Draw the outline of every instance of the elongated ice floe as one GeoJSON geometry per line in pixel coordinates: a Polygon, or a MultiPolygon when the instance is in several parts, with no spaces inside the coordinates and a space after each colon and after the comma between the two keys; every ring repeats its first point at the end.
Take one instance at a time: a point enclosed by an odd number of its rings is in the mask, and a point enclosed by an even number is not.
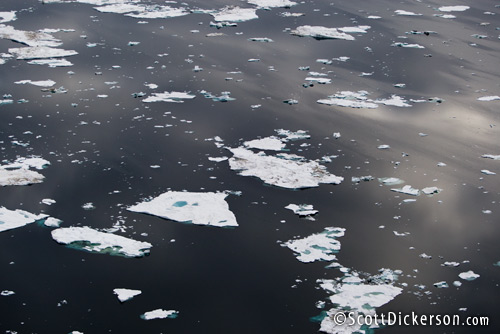
{"type": "Polygon", "coordinates": [[[27,31],[17,30],[11,26],[0,24],[0,38],[7,39],[23,44],[33,47],[38,47],[42,46],[49,47],[55,47],[59,46],[63,43],[48,33],[42,32],[27,31]]]}
{"type": "Polygon", "coordinates": [[[297,3],[292,1],[286,0],[248,0],[248,3],[251,4],[258,6],[260,8],[274,8],[278,7],[283,8],[288,8],[297,5],[297,3]]]}
{"type": "Polygon", "coordinates": [[[300,205],[294,204],[290,204],[284,207],[294,212],[294,214],[301,216],[309,216],[314,215],[319,212],[317,211],[319,210],[314,210],[313,205],[307,204],[298,204],[300,205]]]}
{"type": "Polygon", "coordinates": [[[317,39],[334,39],[351,40],[355,40],[355,38],[347,33],[342,32],[337,28],[329,28],[322,26],[314,26],[306,25],[304,26],[300,26],[295,29],[291,31],[291,34],[297,36],[304,37],[308,36],[317,39]]]}
{"type": "Polygon", "coordinates": [[[267,137],[244,142],[243,145],[246,147],[255,149],[280,151],[284,149],[286,145],[283,141],[276,137],[272,136],[271,137],[267,137]]]}
{"type": "Polygon", "coordinates": [[[24,80],[16,81],[15,84],[29,84],[41,87],[51,87],[55,85],[57,83],[54,81],[49,79],[47,80],[40,80],[36,81],[28,80],[24,80]]]}
{"type": "Polygon", "coordinates": [[[411,185],[406,185],[401,188],[391,188],[391,192],[392,191],[405,194],[414,196],[418,196],[420,194],[420,190],[412,187],[411,185]]]}
{"type": "Polygon", "coordinates": [[[338,184],[342,182],[343,178],[329,173],[326,167],[314,161],[309,161],[300,156],[282,153],[275,156],[269,156],[262,152],[256,153],[242,147],[227,149],[234,154],[229,160],[230,169],[238,171],[238,175],[247,176],[254,176],[259,178],[268,184],[284,188],[293,189],[316,187],[321,183],[338,184]]]}
{"type": "Polygon", "coordinates": [[[259,18],[256,14],[256,8],[241,8],[237,6],[236,7],[232,6],[228,6],[223,8],[219,11],[212,13],[211,14],[216,22],[242,22],[259,18]]]}
{"type": "Polygon", "coordinates": [[[173,92],[154,93],[150,96],[142,100],[142,101],[147,103],[156,102],[168,102],[181,103],[185,102],[183,100],[189,99],[193,99],[197,96],[187,93],[188,92],[179,92],[171,91],[173,92]]]}
{"type": "Polygon", "coordinates": [[[177,317],[179,312],[175,310],[169,310],[157,309],[155,310],[147,312],[146,312],[140,317],[144,320],[162,319],[169,318],[175,318],[177,317]]]}
{"type": "Polygon", "coordinates": [[[442,12],[447,12],[460,11],[464,11],[470,8],[469,6],[443,6],[438,8],[438,10],[442,12]]]}
{"type": "Polygon", "coordinates": [[[426,47],[423,46],[418,44],[413,44],[402,42],[397,42],[390,45],[394,47],[412,48],[422,49],[426,47]]]}
{"type": "Polygon", "coordinates": [[[130,211],[148,214],[171,220],[199,225],[206,225],[220,227],[236,227],[238,224],[234,215],[230,210],[226,200],[227,194],[223,193],[205,192],[186,192],[168,191],[151,200],[140,203],[130,207],[126,210],[130,211]]]}
{"type": "Polygon", "coordinates": [[[403,10],[395,10],[395,14],[397,15],[406,16],[422,16],[422,14],[412,12],[403,10]]]}
{"type": "Polygon", "coordinates": [[[4,207],[0,207],[0,232],[1,232],[20,227],[45,219],[49,216],[45,214],[36,215],[26,211],[22,210],[10,210],[4,207]]]}
{"type": "Polygon", "coordinates": [[[480,157],[485,158],[496,160],[500,160],[500,155],[485,154],[480,157]]]}
{"type": "Polygon", "coordinates": [[[124,302],[129,300],[138,295],[142,293],[142,291],[141,290],[137,290],[122,288],[116,288],[114,289],[113,290],[114,294],[116,295],[120,302],[124,302]]]}
{"type": "Polygon", "coordinates": [[[93,229],[89,227],[69,227],[67,228],[60,228],[56,229],[51,232],[52,237],[57,243],[68,245],[69,247],[90,252],[97,253],[115,255],[127,257],[142,257],[148,254],[152,245],[147,242],[143,242],[110,233],[102,232],[93,229]]]}
{"type": "Polygon", "coordinates": [[[150,6],[145,6],[139,11],[126,14],[124,15],[131,17],[140,19],[144,19],[169,18],[184,16],[191,13],[184,8],[175,8],[168,6],[164,6],[148,5],[150,6]]]}
{"type": "Polygon", "coordinates": [[[293,131],[282,129],[275,129],[275,132],[280,136],[281,136],[285,137],[281,139],[283,142],[300,140],[309,139],[310,137],[306,130],[301,130],[293,131]]]}
{"type": "Polygon", "coordinates": [[[32,47],[12,48],[8,49],[9,53],[14,54],[18,59],[22,60],[51,58],[55,58],[71,56],[79,54],[73,50],[69,50],[54,48],[43,46],[36,46],[32,47]]]}
{"type": "Polygon", "coordinates": [[[0,23],[4,23],[16,20],[16,11],[11,11],[7,12],[0,12],[0,23]]]}
{"type": "Polygon", "coordinates": [[[336,260],[336,254],[339,252],[341,245],[337,238],[344,236],[345,230],[344,228],[332,227],[327,227],[322,233],[314,234],[302,239],[298,239],[287,241],[284,245],[297,254],[296,256],[299,261],[306,263],[317,261],[332,261],[336,260]]]}
{"type": "Polygon", "coordinates": [[[491,101],[500,100],[500,96],[482,96],[484,97],[480,97],[476,100],[481,101],[491,101]]]}
{"type": "Polygon", "coordinates": [[[59,67],[66,67],[74,65],[66,59],[57,59],[51,58],[49,59],[37,59],[29,61],[28,64],[37,65],[47,65],[52,68],[59,67]]]}

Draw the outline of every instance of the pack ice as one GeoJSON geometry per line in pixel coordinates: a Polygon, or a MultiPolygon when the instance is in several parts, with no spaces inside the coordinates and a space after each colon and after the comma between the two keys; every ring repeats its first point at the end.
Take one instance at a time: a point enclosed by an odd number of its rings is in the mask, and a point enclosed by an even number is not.
{"type": "Polygon", "coordinates": [[[234,215],[230,210],[226,200],[227,194],[223,193],[205,192],[188,192],[168,191],[149,201],[145,201],[130,207],[126,210],[134,212],[144,213],[180,222],[190,223],[198,225],[207,225],[219,227],[236,227],[238,224],[234,215]]]}

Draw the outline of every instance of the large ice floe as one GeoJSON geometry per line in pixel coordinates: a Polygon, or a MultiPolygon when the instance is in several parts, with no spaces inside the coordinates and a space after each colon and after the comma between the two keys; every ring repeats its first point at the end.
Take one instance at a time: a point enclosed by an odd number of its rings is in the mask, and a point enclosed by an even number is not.
{"type": "Polygon", "coordinates": [[[20,227],[39,221],[46,219],[49,215],[42,214],[36,215],[23,210],[9,210],[4,207],[0,207],[0,232],[1,232],[20,227]]]}
{"type": "Polygon", "coordinates": [[[171,91],[173,92],[154,93],[150,96],[142,100],[142,101],[147,103],[156,102],[168,102],[181,103],[185,102],[183,100],[189,99],[193,99],[197,96],[187,93],[188,92],[179,92],[171,91]]]}
{"type": "Polygon", "coordinates": [[[322,26],[314,26],[306,25],[304,26],[300,26],[295,29],[291,31],[291,34],[297,36],[304,37],[308,36],[317,39],[333,39],[352,40],[356,38],[348,33],[366,33],[370,26],[345,27],[339,28],[329,28],[322,26]]]}
{"type": "Polygon", "coordinates": [[[259,18],[256,14],[256,8],[242,8],[235,6],[227,6],[218,11],[211,14],[216,22],[242,22],[259,18]]]}
{"type": "Polygon", "coordinates": [[[11,11],[7,12],[0,12],[0,23],[4,23],[16,20],[16,11],[11,11]]]}
{"type": "Polygon", "coordinates": [[[297,259],[302,262],[307,263],[318,261],[334,261],[337,259],[335,254],[339,253],[340,247],[340,242],[336,238],[344,236],[345,229],[336,227],[327,227],[323,232],[309,236],[305,238],[287,241],[284,245],[289,248],[297,254],[297,259]]]}
{"type": "Polygon", "coordinates": [[[42,46],[49,47],[55,47],[59,46],[63,43],[48,33],[42,32],[27,31],[17,30],[12,26],[0,24],[0,38],[7,39],[29,46],[34,47],[38,47],[42,46]]]}
{"type": "Polygon", "coordinates": [[[44,176],[38,172],[30,170],[29,168],[35,168],[40,170],[49,165],[51,163],[44,159],[37,157],[32,157],[30,158],[19,158],[12,163],[4,165],[0,165],[0,186],[23,185],[29,185],[43,182],[44,176]]]}
{"type": "Polygon", "coordinates": [[[267,184],[290,189],[294,189],[316,187],[321,183],[334,184],[338,184],[342,182],[343,178],[329,173],[326,167],[314,161],[310,161],[301,156],[293,154],[280,153],[275,156],[269,156],[262,152],[256,153],[243,147],[227,148],[233,155],[229,160],[230,169],[238,171],[238,175],[247,176],[254,176],[259,178],[267,184]]]}
{"type": "Polygon", "coordinates": [[[8,49],[9,53],[14,55],[20,60],[38,59],[53,58],[57,58],[71,56],[76,55],[79,53],[73,50],[68,50],[56,48],[53,48],[45,46],[35,46],[33,47],[12,48],[8,49]]]}
{"type": "Polygon", "coordinates": [[[56,229],[51,232],[52,238],[59,243],[67,245],[71,248],[82,250],[95,253],[107,254],[128,257],[142,257],[150,253],[151,243],[139,241],[122,236],[98,231],[89,227],[69,227],[65,228],[60,228],[56,229]]]}
{"type": "Polygon", "coordinates": [[[230,210],[226,200],[227,194],[223,193],[205,192],[188,192],[168,191],[151,200],[142,202],[128,208],[128,211],[143,213],[148,214],[175,221],[200,225],[206,225],[220,227],[236,227],[238,224],[234,215],[230,210]]]}
{"type": "Polygon", "coordinates": [[[169,318],[175,318],[177,317],[179,312],[175,310],[169,310],[158,309],[144,313],[141,317],[144,320],[162,319],[169,318]]]}

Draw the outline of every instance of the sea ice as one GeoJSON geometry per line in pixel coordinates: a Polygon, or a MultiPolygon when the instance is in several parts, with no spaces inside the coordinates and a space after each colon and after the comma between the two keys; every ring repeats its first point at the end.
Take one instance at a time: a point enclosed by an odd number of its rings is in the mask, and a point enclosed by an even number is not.
{"type": "Polygon", "coordinates": [[[442,12],[462,11],[464,11],[470,8],[469,6],[443,6],[438,8],[438,10],[442,12]]]}
{"type": "Polygon", "coordinates": [[[15,294],[15,292],[13,291],[8,290],[4,290],[0,292],[0,295],[3,296],[10,296],[15,294]]]}
{"type": "Polygon", "coordinates": [[[52,238],[60,244],[65,244],[72,248],[98,253],[122,256],[127,257],[141,257],[149,254],[152,245],[147,242],[143,242],[117,235],[98,231],[89,227],[69,227],[67,228],[60,228],[56,229],[51,232],[52,238]]]}
{"type": "Polygon", "coordinates": [[[480,97],[476,100],[481,101],[489,101],[500,100],[500,96],[482,96],[484,97],[480,97]]]}
{"type": "Polygon", "coordinates": [[[264,152],[256,153],[242,147],[237,148],[227,148],[234,155],[229,160],[230,168],[239,172],[239,175],[246,176],[254,176],[259,178],[268,184],[289,189],[294,189],[316,187],[321,183],[340,184],[344,178],[330,174],[326,168],[314,161],[307,161],[303,157],[284,153],[273,156],[267,156],[264,152]]]}
{"type": "Polygon", "coordinates": [[[496,175],[496,173],[486,169],[482,169],[484,170],[481,170],[481,174],[482,173],[486,175],[496,175]]]}
{"type": "Polygon", "coordinates": [[[304,26],[300,26],[290,32],[292,33],[290,34],[302,37],[310,36],[316,39],[335,39],[352,40],[356,40],[353,36],[343,32],[336,28],[329,28],[321,26],[312,26],[306,25],[304,26]]]}
{"type": "Polygon", "coordinates": [[[144,313],[141,317],[144,320],[160,319],[171,318],[175,318],[177,317],[179,312],[174,310],[169,310],[158,309],[144,313]]]}
{"type": "Polygon", "coordinates": [[[126,210],[134,212],[144,213],[175,221],[195,224],[200,225],[207,225],[219,227],[233,227],[238,226],[235,216],[230,210],[226,200],[227,194],[223,193],[205,192],[207,193],[197,192],[186,192],[168,191],[149,201],[145,201],[130,207],[126,210]]]}
{"type": "Polygon", "coordinates": [[[289,8],[293,6],[297,5],[297,3],[292,1],[286,0],[248,0],[248,3],[254,5],[258,6],[258,8],[274,8],[278,7],[283,8],[289,8]]]}
{"type": "Polygon", "coordinates": [[[16,11],[11,11],[7,12],[0,12],[0,23],[4,23],[16,20],[16,11]]]}
{"type": "Polygon", "coordinates": [[[336,260],[336,255],[341,247],[340,243],[336,238],[344,236],[345,229],[336,227],[327,227],[322,233],[314,234],[302,239],[289,240],[284,245],[296,253],[297,253],[297,259],[302,262],[307,263],[318,261],[332,261],[336,260]]]}
{"type": "Polygon", "coordinates": [[[396,15],[409,16],[421,16],[422,14],[412,12],[403,10],[396,10],[395,13],[396,15]]]}
{"type": "Polygon", "coordinates": [[[47,65],[52,68],[59,67],[66,67],[74,65],[66,59],[55,59],[51,58],[49,59],[38,59],[29,61],[28,64],[37,65],[47,65]]]}
{"type": "Polygon", "coordinates": [[[485,158],[496,160],[500,160],[500,155],[485,154],[480,157],[485,158]]]}
{"type": "Polygon", "coordinates": [[[304,216],[309,216],[314,215],[319,212],[318,211],[313,209],[313,205],[307,204],[298,204],[300,205],[294,204],[290,204],[285,207],[285,208],[293,211],[295,215],[304,216]]]}
{"type": "Polygon", "coordinates": [[[33,59],[54,58],[70,56],[76,55],[79,53],[73,50],[69,50],[54,48],[43,46],[35,46],[33,47],[11,48],[7,50],[8,52],[15,55],[19,60],[25,59],[26,60],[33,59]]]}
{"type": "Polygon", "coordinates": [[[55,85],[57,83],[54,81],[49,79],[47,80],[38,80],[40,81],[24,80],[16,81],[15,84],[29,84],[41,87],[51,87],[55,85]]]}
{"type": "Polygon", "coordinates": [[[44,222],[44,225],[48,227],[60,227],[60,224],[63,222],[60,220],[52,217],[48,217],[44,222]]]}
{"type": "Polygon", "coordinates": [[[392,191],[405,194],[414,196],[418,196],[420,194],[420,190],[412,187],[411,185],[406,185],[401,188],[391,188],[391,192],[392,191]]]}
{"type": "Polygon", "coordinates": [[[21,185],[23,186],[26,185],[34,184],[43,182],[45,177],[40,173],[23,168],[11,170],[6,169],[2,168],[5,166],[0,166],[0,186],[21,185]]]}
{"type": "Polygon", "coordinates": [[[142,293],[142,291],[141,290],[137,290],[122,288],[116,288],[114,289],[113,290],[114,294],[117,295],[117,296],[121,303],[129,300],[138,295],[142,293]]]}
{"type": "Polygon", "coordinates": [[[446,281],[439,281],[441,282],[437,282],[433,284],[436,288],[448,288],[449,286],[446,281]]]}
{"type": "Polygon", "coordinates": [[[393,46],[407,48],[414,48],[421,49],[425,48],[424,46],[417,44],[412,44],[401,42],[397,42],[390,45],[393,46]]]}
{"type": "Polygon", "coordinates": [[[405,102],[408,102],[403,98],[399,96],[395,95],[391,95],[391,97],[387,99],[380,99],[373,101],[376,103],[380,103],[385,105],[401,107],[411,107],[411,105],[405,102]]]}
{"type": "Polygon", "coordinates": [[[0,38],[7,39],[32,47],[53,47],[59,46],[63,43],[48,33],[42,32],[27,31],[17,30],[11,26],[0,24],[0,38]]]}
{"type": "Polygon", "coordinates": [[[249,148],[264,150],[268,150],[281,151],[285,148],[286,144],[282,142],[279,138],[272,136],[271,137],[267,137],[244,142],[243,145],[249,148]]]}
{"type": "Polygon", "coordinates": [[[431,195],[440,193],[443,190],[437,187],[426,187],[422,189],[421,188],[422,193],[426,195],[431,195]]]}
{"type": "Polygon", "coordinates": [[[460,273],[458,276],[462,279],[469,281],[471,281],[476,279],[481,276],[480,275],[475,273],[471,270],[469,271],[460,273]]]}
{"type": "MultiPolygon", "coordinates": [[[[299,140],[309,139],[310,137],[306,130],[301,130],[293,131],[282,129],[275,129],[276,133],[280,136],[285,136],[282,140],[283,142],[299,140]]],[[[500,160],[500,155],[499,158],[500,160]]]]}
{"type": "Polygon", "coordinates": [[[45,214],[36,215],[23,210],[9,210],[4,207],[0,207],[0,232],[6,231],[12,229],[24,226],[44,219],[49,216],[45,214]]]}
{"type": "Polygon", "coordinates": [[[153,95],[146,98],[141,101],[148,103],[153,102],[168,102],[183,103],[185,99],[194,99],[195,95],[190,94],[186,92],[177,92],[171,91],[173,92],[153,93],[151,94],[153,95]]]}
{"type": "Polygon", "coordinates": [[[222,22],[226,21],[231,22],[242,22],[259,18],[256,14],[256,8],[241,8],[237,6],[236,7],[232,6],[227,6],[216,12],[211,14],[216,22],[222,22]]]}

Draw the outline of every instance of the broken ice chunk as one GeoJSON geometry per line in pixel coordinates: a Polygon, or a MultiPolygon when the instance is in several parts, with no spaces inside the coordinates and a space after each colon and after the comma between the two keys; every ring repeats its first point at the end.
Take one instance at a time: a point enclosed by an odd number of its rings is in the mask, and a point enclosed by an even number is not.
{"type": "Polygon", "coordinates": [[[407,101],[403,98],[399,96],[395,95],[392,95],[391,98],[385,99],[380,99],[373,101],[376,103],[380,103],[385,105],[401,107],[411,107],[411,105],[407,103],[407,101]]]}
{"type": "Polygon", "coordinates": [[[44,222],[44,225],[48,227],[60,227],[62,220],[57,219],[52,217],[48,217],[44,222]]]}
{"type": "Polygon", "coordinates": [[[304,216],[310,216],[314,215],[319,212],[318,211],[313,209],[313,205],[307,204],[298,204],[300,205],[294,204],[290,204],[285,207],[285,208],[293,211],[295,215],[304,216]]]}
{"type": "Polygon", "coordinates": [[[199,92],[206,98],[212,99],[212,101],[217,102],[224,102],[233,101],[237,99],[230,97],[230,94],[232,94],[228,91],[221,92],[221,96],[217,96],[211,93],[204,90],[203,90],[199,92]]]}
{"type": "Polygon", "coordinates": [[[390,145],[384,144],[380,145],[376,148],[381,149],[389,149],[390,147],[390,145]]]}
{"type": "Polygon", "coordinates": [[[328,28],[321,26],[312,26],[307,25],[303,26],[300,26],[290,32],[292,33],[290,34],[302,37],[309,36],[319,40],[324,39],[333,39],[352,40],[356,40],[353,36],[343,32],[336,28],[328,28]]]}
{"type": "Polygon", "coordinates": [[[147,98],[142,100],[142,101],[147,103],[156,102],[168,102],[183,103],[185,99],[194,99],[195,95],[190,94],[186,92],[174,92],[176,91],[169,92],[165,91],[167,92],[159,93],[152,93],[152,96],[147,97],[147,98]]]}
{"type": "Polygon", "coordinates": [[[48,33],[42,32],[27,31],[17,30],[11,26],[0,24],[0,38],[7,39],[32,47],[53,47],[59,46],[63,43],[48,33]]]}
{"type": "Polygon", "coordinates": [[[174,310],[169,310],[157,309],[155,310],[147,312],[146,312],[140,317],[144,320],[160,319],[171,318],[175,318],[177,317],[179,312],[174,310]]]}
{"type": "Polygon", "coordinates": [[[225,21],[232,22],[242,22],[259,18],[256,14],[256,8],[241,8],[237,6],[227,6],[216,12],[211,14],[216,22],[221,22],[225,21]]]}
{"type": "Polygon", "coordinates": [[[43,182],[45,177],[40,173],[23,168],[11,170],[7,170],[2,168],[4,166],[0,166],[0,186],[21,185],[21,186],[39,183],[43,182]]]}
{"type": "Polygon", "coordinates": [[[137,290],[122,288],[116,288],[114,289],[113,290],[114,294],[117,295],[117,296],[121,303],[129,300],[138,295],[142,293],[142,291],[141,290],[137,290]]]}
{"type": "MultiPolygon", "coordinates": [[[[301,130],[293,131],[282,129],[275,129],[276,133],[280,136],[286,137],[281,140],[285,142],[290,141],[309,139],[310,137],[306,130],[301,130]]],[[[499,158],[500,160],[500,155],[499,158]]]]}
{"type": "Polygon", "coordinates": [[[496,175],[496,173],[488,170],[487,169],[483,169],[482,171],[481,169],[481,173],[485,174],[486,175],[496,175]]]}
{"type": "Polygon", "coordinates": [[[27,59],[25,60],[33,59],[54,58],[65,57],[79,54],[77,51],[71,50],[60,49],[43,46],[36,46],[34,47],[11,48],[7,50],[16,56],[18,60],[27,59]]]}
{"type": "Polygon", "coordinates": [[[0,207],[0,232],[1,232],[20,227],[42,220],[49,216],[44,214],[35,215],[26,211],[22,210],[9,210],[4,207],[0,207]]]}
{"type": "Polygon", "coordinates": [[[269,150],[280,151],[284,149],[286,145],[286,144],[282,142],[279,138],[272,136],[271,137],[267,137],[244,142],[243,145],[249,148],[251,148],[263,150],[269,150]]]}
{"type": "Polygon", "coordinates": [[[423,194],[427,195],[431,195],[440,193],[443,190],[437,187],[426,187],[421,190],[423,194]]]}
{"type": "Polygon", "coordinates": [[[8,290],[4,290],[0,292],[0,295],[3,296],[10,296],[15,294],[15,292],[13,291],[8,290]]]}
{"type": "Polygon", "coordinates": [[[39,65],[47,65],[51,68],[60,67],[66,67],[74,65],[66,59],[55,59],[51,58],[49,59],[38,59],[29,61],[28,64],[39,65]]]}
{"type": "Polygon", "coordinates": [[[11,11],[7,12],[0,12],[0,23],[4,23],[16,20],[16,11],[11,11]]]}
{"type": "Polygon", "coordinates": [[[440,288],[448,288],[449,286],[446,281],[439,281],[441,282],[437,282],[433,284],[435,287],[440,288]]]}
{"type": "Polygon", "coordinates": [[[418,196],[420,194],[420,190],[412,187],[411,185],[406,185],[401,188],[391,188],[391,192],[392,191],[405,194],[414,196],[418,196]]]}
{"type": "Polygon", "coordinates": [[[476,279],[481,276],[480,275],[475,273],[471,270],[469,271],[460,273],[458,276],[462,279],[469,281],[471,281],[476,279]]]}
{"type": "Polygon", "coordinates": [[[128,211],[144,213],[175,221],[195,224],[200,225],[206,225],[220,227],[236,227],[238,224],[234,215],[229,209],[229,207],[225,199],[228,195],[224,193],[220,193],[208,192],[204,193],[200,192],[186,192],[168,191],[149,201],[146,201],[127,208],[128,211]]]}
{"type": "Polygon", "coordinates": [[[405,182],[404,181],[398,178],[392,177],[387,177],[385,178],[378,178],[378,181],[383,184],[388,186],[400,184],[405,182]]]}
{"type": "Polygon", "coordinates": [[[98,231],[88,227],[70,227],[66,228],[60,228],[56,229],[51,232],[52,237],[57,243],[68,245],[68,247],[91,252],[128,257],[142,257],[148,254],[152,245],[147,242],[143,242],[117,235],[98,231]]]}
{"type": "Polygon", "coordinates": [[[396,10],[395,13],[396,15],[409,16],[421,16],[422,14],[412,12],[403,10],[396,10]]]}
{"type": "Polygon", "coordinates": [[[341,247],[340,243],[336,238],[344,236],[345,229],[341,228],[327,227],[322,233],[314,234],[302,239],[297,239],[288,241],[284,245],[299,255],[296,256],[299,261],[306,263],[317,261],[332,261],[336,260],[336,255],[341,247]]]}
{"type": "Polygon", "coordinates": [[[393,46],[407,48],[414,48],[421,49],[425,48],[424,46],[417,44],[412,44],[400,42],[397,42],[390,45],[393,46]]]}
{"type": "Polygon", "coordinates": [[[464,11],[470,8],[469,6],[443,6],[438,8],[438,10],[442,12],[462,11],[464,11]]]}
{"type": "Polygon", "coordinates": [[[271,39],[266,37],[262,37],[264,38],[251,38],[247,39],[250,41],[263,42],[273,42],[275,41],[271,39]]]}

